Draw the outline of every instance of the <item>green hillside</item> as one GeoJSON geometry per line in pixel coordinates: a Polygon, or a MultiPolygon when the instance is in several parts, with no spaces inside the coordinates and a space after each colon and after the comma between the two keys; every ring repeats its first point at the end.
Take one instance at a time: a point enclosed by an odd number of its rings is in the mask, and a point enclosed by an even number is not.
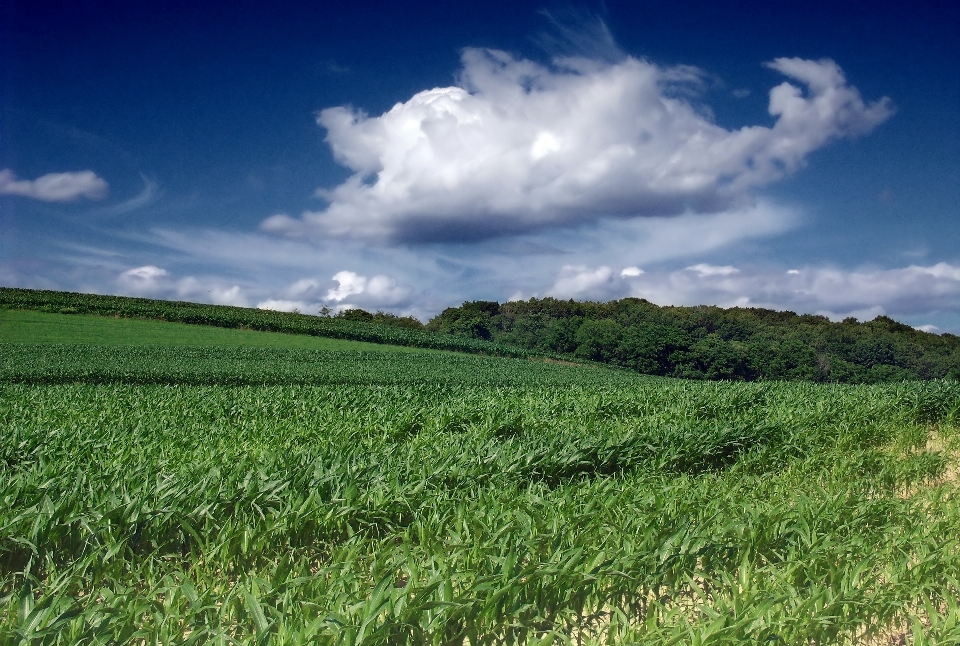
{"type": "Polygon", "coordinates": [[[66,314],[21,310],[0,310],[0,343],[39,344],[90,344],[110,346],[127,345],[251,347],[317,350],[345,350],[414,351],[414,348],[323,337],[184,324],[141,319],[124,319],[93,315],[66,314]]]}
{"type": "Polygon", "coordinates": [[[144,319],[214,327],[302,335],[362,342],[502,356],[526,357],[532,355],[550,355],[486,341],[433,333],[409,327],[409,319],[382,316],[376,323],[345,318],[325,317],[257,309],[115,296],[10,288],[0,288],[0,310],[22,310],[64,314],[87,314],[126,319],[144,319]]]}

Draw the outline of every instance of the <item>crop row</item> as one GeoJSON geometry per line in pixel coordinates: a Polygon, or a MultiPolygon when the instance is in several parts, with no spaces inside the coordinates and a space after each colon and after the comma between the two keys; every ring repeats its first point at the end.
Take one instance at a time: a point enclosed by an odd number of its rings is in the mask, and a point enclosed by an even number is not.
{"type": "Polygon", "coordinates": [[[641,378],[573,381],[592,371],[552,366],[569,381],[497,383],[494,365],[475,364],[490,371],[487,382],[462,383],[417,375],[379,385],[198,386],[112,384],[0,385],[0,642],[47,643],[103,642],[332,644],[657,643],[852,643],[911,635],[944,643],[960,637],[960,499],[948,476],[960,421],[960,383],[936,382],[854,387],[793,383],[717,384],[641,378]]]}
{"type": "Polygon", "coordinates": [[[450,353],[394,352],[225,347],[116,346],[37,344],[0,344],[0,382],[47,384],[84,382],[89,383],[183,384],[204,385],[287,384],[383,384],[419,382],[488,385],[609,384],[638,382],[646,378],[627,372],[587,366],[568,366],[531,360],[450,353]]]}

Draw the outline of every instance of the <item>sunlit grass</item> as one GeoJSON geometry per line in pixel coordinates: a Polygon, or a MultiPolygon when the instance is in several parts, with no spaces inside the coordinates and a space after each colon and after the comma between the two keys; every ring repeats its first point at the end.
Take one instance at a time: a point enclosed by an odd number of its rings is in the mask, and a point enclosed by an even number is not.
{"type": "Polygon", "coordinates": [[[359,367],[340,385],[217,386],[82,384],[0,386],[0,575],[3,594],[0,643],[267,643],[280,644],[709,643],[942,643],[960,638],[960,502],[956,474],[960,385],[940,382],[851,387],[790,383],[724,384],[625,377],[622,373],[471,357],[477,364],[445,364],[450,355],[431,355],[437,364],[381,385],[368,385],[359,367]]]}

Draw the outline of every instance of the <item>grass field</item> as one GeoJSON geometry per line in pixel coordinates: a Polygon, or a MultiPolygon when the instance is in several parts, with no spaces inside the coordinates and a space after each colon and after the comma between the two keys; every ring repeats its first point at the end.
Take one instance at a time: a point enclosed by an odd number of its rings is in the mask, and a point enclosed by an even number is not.
{"type": "Polygon", "coordinates": [[[158,347],[0,344],[0,643],[489,644],[935,644],[960,643],[960,382],[919,382],[870,386],[694,382],[642,377],[629,372],[449,353],[405,353],[278,348],[158,347]]]}
{"type": "MultiPolygon", "coordinates": [[[[281,333],[295,337],[312,337],[427,349],[453,351],[485,355],[526,358],[534,355],[546,358],[554,355],[460,336],[434,333],[408,327],[260,309],[128,297],[0,287],[0,311],[48,313],[70,315],[95,315],[120,320],[134,320],[175,323],[223,329],[281,333]]],[[[170,336],[164,329],[155,328],[160,337],[170,336]]]]}
{"type": "Polygon", "coordinates": [[[91,315],[68,315],[33,311],[0,309],[0,341],[7,343],[36,344],[90,344],[110,346],[127,345],[249,347],[317,350],[331,350],[420,351],[413,348],[313,336],[244,330],[125,318],[114,318],[91,315]]]}

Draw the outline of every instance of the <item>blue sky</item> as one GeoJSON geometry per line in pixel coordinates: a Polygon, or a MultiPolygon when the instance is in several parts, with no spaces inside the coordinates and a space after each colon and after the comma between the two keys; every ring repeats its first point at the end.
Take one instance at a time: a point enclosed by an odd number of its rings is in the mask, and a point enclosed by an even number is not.
{"type": "Polygon", "coordinates": [[[1,5],[0,285],[137,295],[306,311],[360,306],[429,318],[445,307],[473,299],[645,297],[658,304],[755,306],[869,319],[880,313],[934,331],[960,333],[960,13],[955,3],[765,2],[445,3],[67,3],[15,0],[1,5]]]}

